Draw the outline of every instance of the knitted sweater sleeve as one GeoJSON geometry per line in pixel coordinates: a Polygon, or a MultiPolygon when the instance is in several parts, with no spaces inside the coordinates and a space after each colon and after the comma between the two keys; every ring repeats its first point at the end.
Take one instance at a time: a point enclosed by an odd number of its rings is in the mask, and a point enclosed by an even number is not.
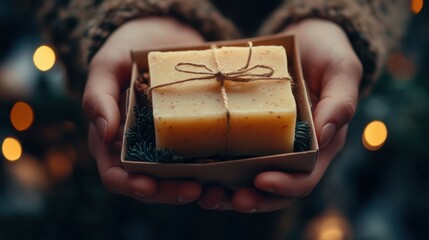
{"type": "Polygon", "coordinates": [[[388,52],[398,44],[400,39],[403,34],[410,15],[409,6],[409,1],[405,0],[331,0],[327,1],[321,0],[284,0],[283,4],[279,7],[263,25],[260,33],[264,35],[279,32],[290,24],[297,21],[308,18],[323,18],[334,22],[338,24],[344,29],[348,36],[355,51],[362,63],[364,68],[364,73],[361,86],[361,91],[367,91],[375,81],[376,78],[380,75],[383,64],[387,58],[388,52]]]}
{"type": "Polygon", "coordinates": [[[110,35],[114,31],[124,22],[141,17],[156,16],[166,16],[173,17],[189,25],[199,31],[206,40],[213,40],[237,38],[239,33],[232,23],[223,17],[208,0],[85,0],[65,0],[61,1],[48,0],[39,2],[40,6],[39,17],[42,27],[56,49],[66,68],[68,78],[73,78],[68,83],[74,92],[82,92],[87,64],[110,35]]]}

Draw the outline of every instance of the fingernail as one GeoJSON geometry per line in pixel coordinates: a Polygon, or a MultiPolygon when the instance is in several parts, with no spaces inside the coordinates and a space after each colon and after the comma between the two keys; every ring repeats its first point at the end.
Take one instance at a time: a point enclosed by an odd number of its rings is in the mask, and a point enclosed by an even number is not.
{"type": "Polygon", "coordinates": [[[107,122],[104,118],[100,117],[96,119],[95,124],[98,133],[101,140],[102,139],[104,141],[106,133],[107,123],[107,122]]]}
{"type": "Polygon", "coordinates": [[[268,187],[270,188],[266,188],[265,191],[272,193],[276,193],[276,190],[272,187],[268,187]]]}
{"type": "Polygon", "coordinates": [[[321,141],[321,148],[327,147],[326,146],[330,141],[334,135],[336,130],[336,128],[334,124],[332,123],[328,123],[322,128],[321,141]]]}
{"type": "Polygon", "coordinates": [[[258,209],[254,208],[253,207],[250,211],[250,213],[254,213],[258,212],[258,209]]]}
{"type": "Polygon", "coordinates": [[[207,208],[208,209],[214,210],[219,209],[220,209],[220,204],[218,204],[220,203],[216,204],[212,206],[207,208]]]}
{"type": "Polygon", "coordinates": [[[181,196],[178,196],[177,199],[178,202],[181,203],[188,203],[193,201],[193,199],[188,199],[181,196]]]}
{"type": "Polygon", "coordinates": [[[134,192],[134,195],[141,198],[148,196],[147,195],[140,192],[134,192]]]}

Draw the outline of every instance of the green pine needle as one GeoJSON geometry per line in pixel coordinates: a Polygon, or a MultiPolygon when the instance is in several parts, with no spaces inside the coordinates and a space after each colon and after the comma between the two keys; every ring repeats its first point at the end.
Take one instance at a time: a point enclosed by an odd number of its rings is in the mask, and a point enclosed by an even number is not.
{"type": "Polygon", "coordinates": [[[133,159],[150,162],[169,163],[171,163],[175,161],[177,159],[175,159],[172,151],[165,149],[156,149],[153,143],[147,142],[139,142],[134,145],[128,149],[127,155],[127,159],[133,159]]]}
{"type": "Polygon", "coordinates": [[[177,158],[175,158],[172,150],[164,149],[157,149],[155,145],[155,135],[154,128],[153,115],[151,107],[149,103],[145,103],[134,106],[134,113],[136,121],[125,134],[126,139],[128,146],[126,155],[126,159],[130,159],[135,160],[151,162],[167,162],[165,163],[177,162],[177,158]]]}
{"type": "Polygon", "coordinates": [[[295,131],[294,151],[294,152],[298,152],[305,151],[309,150],[311,146],[311,142],[310,127],[308,122],[301,121],[297,121],[295,131]]]}

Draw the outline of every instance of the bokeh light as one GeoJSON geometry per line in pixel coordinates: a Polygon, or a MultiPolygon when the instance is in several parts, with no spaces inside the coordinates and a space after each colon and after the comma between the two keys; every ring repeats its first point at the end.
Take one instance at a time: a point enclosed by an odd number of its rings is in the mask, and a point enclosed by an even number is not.
{"type": "Polygon", "coordinates": [[[344,233],[340,226],[338,225],[333,225],[331,226],[327,226],[323,229],[321,230],[317,239],[320,240],[343,240],[344,238],[344,233]]]}
{"type": "Polygon", "coordinates": [[[338,240],[351,239],[352,233],[351,225],[344,216],[340,213],[334,210],[331,210],[326,212],[311,220],[305,231],[305,235],[304,239],[325,240],[338,240]]]}
{"type": "Polygon", "coordinates": [[[417,14],[422,10],[424,2],[423,0],[411,0],[411,11],[415,14],[417,14]]]}
{"type": "Polygon", "coordinates": [[[416,68],[414,62],[409,58],[402,53],[398,52],[397,53],[391,54],[389,57],[387,64],[387,70],[390,75],[394,78],[398,80],[409,80],[413,78],[416,73],[416,68]]]}
{"type": "Polygon", "coordinates": [[[23,153],[19,161],[18,161],[13,164],[8,164],[6,168],[11,175],[16,180],[22,185],[28,188],[33,188],[41,189],[46,188],[49,184],[48,178],[46,172],[46,170],[41,162],[33,156],[23,153]]]}
{"type": "Polygon", "coordinates": [[[5,139],[2,144],[2,152],[5,158],[10,161],[14,161],[18,160],[21,156],[22,152],[22,148],[20,143],[17,139],[10,137],[9,137],[5,139]]]}
{"type": "Polygon", "coordinates": [[[32,109],[31,106],[24,102],[18,102],[14,104],[10,113],[10,120],[15,129],[19,131],[23,131],[29,128],[32,124],[34,120],[34,114],[32,109]]]}
{"type": "Polygon", "coordinates": [[[35,52],[33,56],[33,61],[36,67],[41,71],[47,71],[51,69],[55,63],[56,58],[55,55],[54,51],[50,47],[43,45],[42,44],[35,52]]]}
{"type": "Polygon", "coordinates": [[[47,154],[46,158],[47,162],[47,167],[53,178],[60,180],[63,180],[67,178],[72,174],[73,170],[73,161],[70,156],[69,156],[63,152],[59,151],[51,151],[47,154]]]}
{"type": "Polygon", "coordinates": [[[379,121],[373,121],[367,125],[363,133],[362,138],[363,145],[369,150],[374,151],[380,149],[384,144],[387,138],[388,133],[386,125],[383,122],[379,121]]]}

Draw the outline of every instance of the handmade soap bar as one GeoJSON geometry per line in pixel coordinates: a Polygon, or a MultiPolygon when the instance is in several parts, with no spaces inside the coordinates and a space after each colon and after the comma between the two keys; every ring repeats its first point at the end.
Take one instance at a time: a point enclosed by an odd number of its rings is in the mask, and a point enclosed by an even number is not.
{"type": "Polygon", "coordinates": [[[234,155],[257,156],[291,152],[293,148],[295,123],[296,119],[296,107],[294,98],[292,94],[290,77],[287,70],[287,60],[284,48],[279,46],[256,46],[249,53],[249,47],[227,47],[198,51],[160,52],[151,52],[148,57],[151,87],[155,87],[152,91],[152,101],[157,148],[166,148],[173,149],[177,155],[188,157],[207,157],[217,155],[234,155]],[[210,77],[210,73],[221,71],[226,74],[243,70],[250,53],[251,59],[242,78],[249,79],[254,78],[258,80],[246,82],[226,78],[224,85],[226,99],[221,96],[221,85],[216,76],[210,77]],[[158,86],[196,77],[196,80],[160,87],[158,86]],[[259,74],[263,74],[271,71],[272,75],[261,78],[259,74]],[[264,66],[249,69],[257,65],[264,66]],[[178,67],[183,70],[179,72],[178,67]]]}

